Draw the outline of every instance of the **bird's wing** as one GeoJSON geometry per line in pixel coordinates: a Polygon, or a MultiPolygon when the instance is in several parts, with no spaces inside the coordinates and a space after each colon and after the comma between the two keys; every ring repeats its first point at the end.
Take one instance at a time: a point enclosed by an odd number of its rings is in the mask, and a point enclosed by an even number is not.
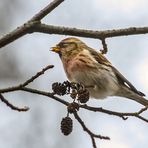
{"type": "Polygon", "coordinates": [[[115,73],[117,78],[118,78],[119,83],[120,83],[125,86],[129,88],[136,93],[141,96],[145,96],[145,94],[139,91],[126,79],[116,68],[112,66],[112,68],[114,72],[115,73]]]}
{"type": "Polygon", "coordinates": [[[107,58],[100,53],[99,53],[93,49],[91,48],[89,48],[89,51],[90,53],[98,63],[108,66],[109,66],[113,65],[107,60],[107,58]]]}
{"type": "Polygon", "coordinates": [[[127,87],[136,93],[141,96],[145,96],[145,94],[137,90],[124,76],[113,66],[112,65],[106,58],[106,57],[102,55],[104,54],[99,53],[93,49],[91,49],[89,50],[92,55],[98,63],[111,67],[115,74],[120,84],[121,84],[127,87]]]}

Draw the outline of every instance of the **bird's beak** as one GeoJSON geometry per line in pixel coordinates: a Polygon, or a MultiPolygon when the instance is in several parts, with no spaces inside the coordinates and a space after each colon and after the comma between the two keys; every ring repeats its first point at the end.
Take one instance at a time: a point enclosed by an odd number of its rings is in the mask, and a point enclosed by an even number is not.
{"type": "Polygon", "coordinates": [[[60,52],[60,48],[56,46],[57,47],[51,47],[51,51],[58,53],[60,52]]]}

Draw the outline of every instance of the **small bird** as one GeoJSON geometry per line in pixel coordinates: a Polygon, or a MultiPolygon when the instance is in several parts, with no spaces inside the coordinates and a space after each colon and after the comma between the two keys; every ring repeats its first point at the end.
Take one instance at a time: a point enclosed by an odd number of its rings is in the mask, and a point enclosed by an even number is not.
{"type": "Polygon", "coordinates": [[[69,80],[72,82],[80,83],[87,87],[91,97],[94,98],[99,99],[103,99],[109,96],[118,96],[127,98],[135,101],[145,106],[148,106],[148,100],[144,99],[145,94],[137,90],[120,72],[107,60],[103,54],[88,46],[83,42],[80,39],[72,37],[70,37],[63,40],[58,44],[54,47],[52,47],[52,51],[58,53],[61,60],[63,64],[64,69],[69,80]]]}

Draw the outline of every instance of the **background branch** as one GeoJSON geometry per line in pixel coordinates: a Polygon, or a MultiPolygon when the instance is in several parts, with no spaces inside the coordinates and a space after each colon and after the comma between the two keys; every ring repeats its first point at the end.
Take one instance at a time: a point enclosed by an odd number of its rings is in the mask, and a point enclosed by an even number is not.
{"type": "Polygon", "coordinates": [[[44,74],[44,72],[54,67],[53,65],[49,65],[47,66],[40,71],[38,72],[33,76],[27,80],[23,83],[18,85],[19,86],[7,87],[9,88],[0,89],[0,93],[5,93],[13,91],[19,90],[24,87],[31,83],[32,82],[40,76],[44,74]]]}
{"type": "MultiPolygon", "coordinates": [[[[6,104],[11,107],[10,103],[2,96],[2,93],[8,93],[14,91],[25,91],[31,93],[32,93],[49,97],[52,99],[53,99],[67,106],[69,105],[69,102],[66,101],[54,95],[56,94],[48,92],[47,92],[31,88],[25,87],[28,85],[40,76],[44,74],[44,72],[45,72],[50,69],[54,67],[53,65],[49,65],[47,66],[30,78],[23,83],[20,84],[16,86],[0,89],[0,93],[1,95],[0,97],[2,101],[6,104]]],[[[100,112],[110,115],[112,115],[120,117],[124,120],[126,120],[128,116],[129,117],[131,116],[136,117],[148,123],[148,119],[145,118],[141,116],[142,113],[148,109],[148,107],[145,107],[136,112],[132,113],[127,113],[117,112],[105,109],[104,109],[101,107],[92,107],[85,104],[85,105],[78,104],[79,107],[82,108],[86,109],[90,111],[96,112],[100,112]]]]}
{"type": "Polygon", "coordinates": [[[29,21],[39,21],[47,15],[58,6],[65,0],[55,0],[52,2],[39,12],[30,19],[29,21]]]}
{"type": "MultiPolygon", "coordinates": [[[[26,87],[28,85],[40,76],[46,71],[49,69],[53,68],[53,65],[49,65],[47,66],[30,78],[23,83],[22,83],[19,85],[13,87],[2,89],[0,89],[0,98],[2,102],[3,102],[12,109],[14,110],[21,111],[26,111],[30,108],[25,107],[23,108],[19,108],[15,106],[10,103],[3,97],[2,93],[7,93],[13,91],[23,91],[31,93],[40,95],[45,96],[49,98],[57,101],[68,107],[70,103],[69,102],[62,99],[56,96],[55,97],[55,93],[52,93],[35,89],[26,87]]],[[[98,107],[98,108],[85,105],[77,104],[76,102],[74,103],[78,105],[74,105],[79,108],[83,108],[88,110],[90,111],[106,113],[106,114],[113,115],[120,117],[125,120],[128,118],[126,117],[132,116],[136,117],[148,123],[148,120],[140,115],[142,113],[147,110],[147,107],[143,108],[137,112],[133,113],[126,113],[116,112],[108,110],[101,108],[98,107]]],[[[106,136],[103,136],[95,134],[90,130],[89,129],[82,120],[77,113],[77,111],[80,109],[74,109],[74,113],[73,111],[74,116],[78,122],[79,122],[82,127],[84,131],[88,133],[92,141],[93,148],[97,148],[96,144],[95,139],[96,138],[102,139],[109,140],[110,138],[106,136]]]]}
{"type": "Polygon", "coordinates": [[[30,29],[34,26],[35,23],[39,23],[37,22],[31,22],[27,23],[21,26],[16,28],[16,29],[0,38],[0,48],[3,47],[8,44],[14,41],[28,33],[30,29]]]}
{"type": "Polygon", "coordinates": [[[90,137],[92,141],[93,148],[97,148],[95,141],[95,137],[96,138],[107,140],[110,140],[110,138],[106,136],[103,136],[95,134],[89,130],[85,124],[82,120],[77,113],[77,112],[72,113],[74,114],[74,116],[76,119],[80,124],[85,132],[87,132],[90,137]]]}
{"type": "Polygon", "coordinates": [[[104,49],[100,50],[102,54],[106,54],[108,50],[107,45],[105,39],[100,40],[102,41],[102,44],[103,48],[104,49]]]}
{"type": "Polygon", "coordinates": [[[4,97],[1,93],[0,95],[0,100],[3,102],[9,107],[13,110],[15,110],[21,112],[28,111],[29,109],[29,108],[25,106],[25,107],[20,108],[20,107],[15,106],[6,99],[4,97]]]}
{"type": "Polygon", "coordinates": [[[127,113],[117,112],[105,109],[104,109],[101,107],[93,107],[86,105],[80,105],[81,108],[88,109],[90,111],[96,112],[100,112],[105,113],[109,115],[112,115],[120,117],[124,120],[125,120],[129,119],[127,118],[131,116],[136,117],[148,123],[148,119],[145,118],[140,115],[141,114],[148,109],[148,107],[145,107],[136,112],[131,113],[127,113]]]}
{"type": "Polygon", "coordinates": [[[52,2],[39,12],[36,14],[29,20],[21,26],[16,28],[16,29],[0,38],[0,48],[3,47],[8,44],[25,35],[28,33],[33,33],[31,32],[32,28],[32,27],[36,26],[34,25],[40,23],[40,20],[43,18],[53,10],[65,0],[55,0],[52,2]]]}
{"type": "Polygon", "coordinates": [[[32,82],[40,76],[44,74],[44,72],[54,67],[53,65],[49,65],[47,66],[40,71],[38,72],[33,76],[29,79],[27,80],[22,84],[20,84],[20,87],[24,87],[28,85],[28,84],[32,82]]]}
{"type": "Polygon", "coordinates": [[[34,32],[38,32],[50,34],[54,34],[67,35],[83,37],[98,39],[102,40],[102,38],[104,39],[106,38],[122,36],[133,35],[144,34],[148,33],[148,27],[131,27],[123,29],[116,29],[100,31],[89,30],[81,29],[66,27],[57,26],[42,24],[38,24],[34,26],[33,31],[34,32]]]}
{"type": "Polygon", "coordinates": [[[148,33],[148,27],[133,27],[122,29],[116,29],[100,31],[87,30],[83,29],[78,29],[74,28],[57,26],[42,24],[41,23],[38,18],[42,18],[47,15],[47,12],[51,12],[51,10],[56,7],[63,1],[61,0],[59,1],[55,1],[59,3],[56,4],[47,6],[47,7],[44,12],[44,9],[40,11],[40,13],[38,13],[31,19],[26,23],[13,31],[0,38],[0,48],[5,46],[6,45],[28,33],[38,32],[42,33],[53,34],[66,35],[84,37],[98,39],[99,39],[102,41],[103,38],[104,42],[106,38],[116,37],[123,36],[131,35],[146,34],[148,33]],[[48,7],[50,6],[55,6],[53,7],[48,7]],[[53,8],[51,9],[48,8],[53,8]],[[39,14],[41,13],[41,15],[39,14]]]}
{"type": "MultiPolygon", "coordinates": [[[[109,115],[113,115],[119,117],[120,117],[124,120],[128,119],[128,117],[133,116],[131,117],[136,117],[148,123],[148,119],[145,118],[141,116],[141,112],[142,113],[148,109],[148,107],[145,107],[136,112],[131,113],[127,113],[117,112],[105,109],[104,109],[101,107],[94,107],[86,105],[79,105],[79,107],[90,111],[97,112],[101,112],[109,115]]],[[[66,101],[54,95],[54,93],[52,93],[48,92],[35,89],[26,87],[23,87],[20,83],[20,85],[8,88],[2,89],[0,89],[0,93],[6,93],[14,91],[25,91],[31,93],[37,94],[39,95],[46,96],[59,102],[67,106],[69,105],[69,102],[66,101]]]]}

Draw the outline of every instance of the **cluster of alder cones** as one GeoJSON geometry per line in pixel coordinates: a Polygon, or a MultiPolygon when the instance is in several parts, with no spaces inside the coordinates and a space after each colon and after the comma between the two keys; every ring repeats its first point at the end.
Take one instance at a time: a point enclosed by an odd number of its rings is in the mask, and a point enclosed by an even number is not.
{"type": "Polygon", "coordinates": [[[56,82],[52,84],[52,89],[54,94],[62,96],[65,95],[70,95],[70,96],[73,100],[73,102],[68,104],[67,109],[68,113],[66,117],[63,118],[61,122],[61,131],[65,136],[69,135],[72,131],[73,127],[73,122],[72,120],[69,116],[69,114],[76,112],[79,110],[79,106],[80,102],[82,104],[86,103],[89,99],[89,93],[88,91],[82,84],[70,82],[68,81],[64,81],[66,82],[60,83],[56,82]]]}

